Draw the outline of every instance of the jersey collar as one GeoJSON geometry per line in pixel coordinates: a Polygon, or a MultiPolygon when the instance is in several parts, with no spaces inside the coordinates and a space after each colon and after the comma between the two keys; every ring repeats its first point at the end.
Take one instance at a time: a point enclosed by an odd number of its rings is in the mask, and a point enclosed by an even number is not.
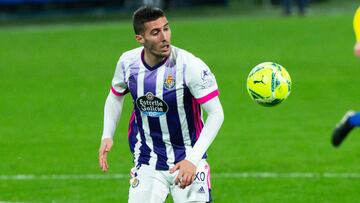
{"type": "Polygon", "coordinates": [[[141,60],[143,64],[147,69],[151,71],[157,69],[157,68],[162,66],[164,63],[165,65],[165,63],[169,57],[165,57],[162,61],[157,64],[153,66],[148,65],[145,61],[144,56],[144,48],[141,53],[141,60]]]}

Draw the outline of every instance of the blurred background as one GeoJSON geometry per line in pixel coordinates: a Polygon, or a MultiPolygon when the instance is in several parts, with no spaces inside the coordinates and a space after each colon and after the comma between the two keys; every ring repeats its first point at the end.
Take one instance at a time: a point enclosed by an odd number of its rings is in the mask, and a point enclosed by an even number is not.
{"type": "MultiPolygon", "coordinates": [[[[257,0],[34,0],[0,0],[0,202],[127,202],[129,183],[129,170],[133,165],[127,139],[128,123],[133,103],[128,95],[125,100],[124,110],[114,140],[115,144],[108,158],[110,167],[105,175],[100,170],[97,161],[103,122],[103,110],[117,61],[121,53],[139,46],[134,39],[131,19],[133,11],[142,4],[152,4],[164,8],[168,16],[172,33],[172,44],[189,51],[206,62],[216,76],[226,120],[208,152],[212,179],[212,191],[214,202],[227,203],[249,202],[334,203],[360,202],[360,131],[356,128],[339,148],[333,148],[330,143],[331,134],[336,124],[348,109],[360,110],[360,59],[353,56],[355,39],[353,27],[354,12],[360,4],[359,0],[313,0],[309,1],[257,0]],[[255,104],[250,98],[246,89],[246,80],[251,68],[264,61],[277,62],[286,68],[290,74],[293,82],[292,91],[288,99],[278,106],[267,108],[255,104]]],[[[166,202],[172,202],[170,195],[166,202]]]]}
{"type": "Polygon", "coordinates": [[[251,12],[262,12],[272,10],[282,10],[285,15],[290,14],[292,6],[302,10],[300,12],[305,12],[310,5],[314,6],[323,5],[330,5],[342,8],[352,2],[357,2],[353,0],[262,0],[0,0],[0,22],[17,21],[41,20],[50,21],[62,20],[70,18],[75,21],[84,20],[99,20],[120,19],[118,18],[128,16],[138,7],[145,4],[157,6],[167,11],[170,15],[173,13],[180,15],[186,16],[190,13],[196,14],[216,12],[218,14],[247,14],[251,12]]]}

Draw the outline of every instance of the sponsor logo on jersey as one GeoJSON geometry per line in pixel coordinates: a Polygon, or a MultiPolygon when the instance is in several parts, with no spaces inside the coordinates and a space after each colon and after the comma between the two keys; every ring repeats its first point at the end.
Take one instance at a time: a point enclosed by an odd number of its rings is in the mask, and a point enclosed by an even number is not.
{"type": "Polygon", "coordinates": [[[151,117],[158,117],[164,115],[168,110],[168,106],[166,102],[159,98],[154,95],[150,92],[147,92],[145,95],[138,98],[137,97],[136,104],[137,106],[140,111],[144,114],[151,117]]]}
{"type": "Polygon", "coordinates": [[[202,70],[201,74],[202,84],[201,82],[201,87],[202,89],[206,89],[216,84],[214,75],[209,71],[211,70],[202,70]]]}
{"type": "Polygon", "coordinates": [[[166,78],[165,76],[164,83],[164,88],[169,90],[174,88],[176,83],[175,84],[175,79],[170,73],[169,76],[168,74],[166,78]]]}

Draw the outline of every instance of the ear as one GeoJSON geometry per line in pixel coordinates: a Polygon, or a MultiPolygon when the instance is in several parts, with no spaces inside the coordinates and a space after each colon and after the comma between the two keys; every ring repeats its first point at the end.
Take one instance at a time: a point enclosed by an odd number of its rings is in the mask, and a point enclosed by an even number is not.
{"type": "Polygon", "coordinates": [[[142,35],[135,35],[135,38],[138,43],[143,44],[145,43],[145,40],[142,35]]]}

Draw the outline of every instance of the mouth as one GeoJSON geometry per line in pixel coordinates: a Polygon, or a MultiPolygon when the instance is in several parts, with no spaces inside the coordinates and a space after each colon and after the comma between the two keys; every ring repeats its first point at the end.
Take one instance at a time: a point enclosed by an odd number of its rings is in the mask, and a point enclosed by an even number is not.
{"type": "Polygon", "coordinates": [[[166,50],[168,50],[170,47],[170,45],[168,44],[164,45],[163,46],[162,44],[161,49],[166,50]]]}

